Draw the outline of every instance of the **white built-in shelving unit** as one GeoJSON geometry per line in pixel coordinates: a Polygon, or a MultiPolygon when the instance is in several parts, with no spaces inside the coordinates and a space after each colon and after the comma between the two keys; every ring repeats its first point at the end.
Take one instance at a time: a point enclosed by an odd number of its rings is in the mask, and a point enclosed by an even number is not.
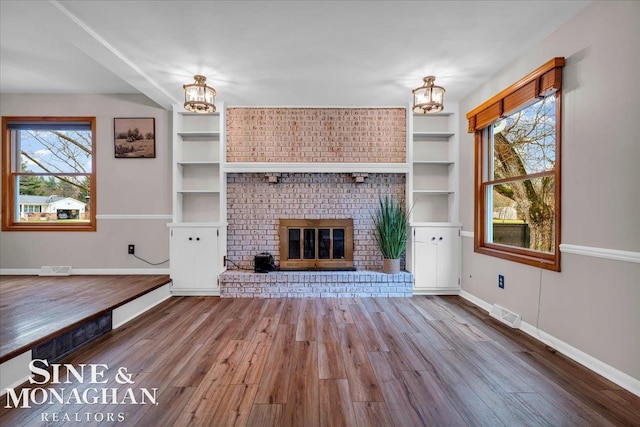
{"type": "Polygon", "coordinates": [[[181,106],[175,105],[172,112],[173,167],[173,220],[170,226],[170,245],[172,292],[177,295],[219,295],[218,275],[224,268],[223,258],[226,253],[226,181],[223,166],[226,151],[225,138],[224,105],[218,105],[219,111],[213,114],[201,114],[184,111],[181,106]]]}
{"type": "Polygon", "coordinates": [[[456,113],[443,113],[420,115],[408,113],[408,155],[409,173],[407,181],[407,199],[411,207],[410,235],[412,240],[407,249],[407,268],[414,273],[414,294],[443,293],[458,293],[460,288],[460,225],[458,221],[458,142],[456,113]]]}
{"type": "Polygon", "coordinates": [[[308,172],[329,173],[346,172],[407,173],[407,200],[412,208],[410,224],[411,241],[407,248],[407,269],[415,274],[415,294],[438,293],[458,293],[460,288],[460,225],[458,221],[458,144],[456,112],[430,115],[413,115],[408,108],[407,119],[407,159],[405,163],[372,164],[360,163],[226,163],[225,109],[223,103],[216,114],[197,114],[184,111],[181,106],[175,106],[172,113],[173,169],[173,220],[170,226],[170,244],[172,291],[174,295],[219,295],[218,275],[225,270],[224,260],[226,253],[226,173],[308,172]]]}
{"type": "Polygon", "coordinates": [[[410,122],[410,129],[411,143],[409,148],[410,166],[410,199],[413,207],[412,214],[412,223],[448,223],[455,222],[457,218],[457,138],[453,114],[437,114],[433,115],[412,115],[410,122]]]}

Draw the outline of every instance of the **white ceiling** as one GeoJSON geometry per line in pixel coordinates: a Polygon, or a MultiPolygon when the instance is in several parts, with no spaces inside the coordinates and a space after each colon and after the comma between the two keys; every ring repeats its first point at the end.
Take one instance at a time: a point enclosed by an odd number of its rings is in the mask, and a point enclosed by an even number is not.
{"type": "Polygon", "coordinates": [[[63,0],[16,1],[0,0],[0,93],[143,93],[165,108],[182,100],[182,85],[191,82],[193,74],[204,74],[218,93],[218,100],[230,105],[301,106],[372,106],[407,105],[411,100],[411,90],[421,85],[424,75],[436,75],[436,82],[447,89],[445,101],[457,102],[499,70],[584,8],[590,1],[327,1],[91,1],[63,0]]]}

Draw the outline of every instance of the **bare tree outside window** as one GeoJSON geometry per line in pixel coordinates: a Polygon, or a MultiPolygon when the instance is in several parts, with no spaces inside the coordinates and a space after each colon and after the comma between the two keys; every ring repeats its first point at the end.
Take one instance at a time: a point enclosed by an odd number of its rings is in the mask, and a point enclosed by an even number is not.
{"type": "Polygon", "coordinates": [[[7,149],[3,153],[3,188],[8,189],[3,194],[2,230],[7,231],[94,231],[96,227],[95,220],[95,117],[2,117],[3,143],[7,149]]]}
{"type": "Polygon", "coordinates": [[[511,224],[522,224],[522,238],[519,242],[512,239],[508,244],[524,247],[528,249],[550,253],[554,252],[555,190],[555,181],[554,177],[556,141],[555,99],[552,95],[494,124],[492,128],[493,158],[490,181],[497,182],[488,187],[491,192],[488,196],[493,202],[493,243],[500,243],[499,233],[506,220],[511,224]],[[500,221],[498,213],[506,207],[514,209],[516,218],[500,221]]]}
{"type": "Polygon", "coordinates": [[[561,271],[561,178],[562,71],[566,60],[561,57],[555,57],[467,113],[468,131],[475,133],[475,149],[474,248],[475,252],[553,271],[561,271]]]}
{"type": "Polygon", "coordinates": [[[22,172],[36,174],[45,173],[50,175],[46,177],[39,175],[25,175],[20,178],[20,194],[26,195],[59,196],[70,197],[83,201],[90,196],[90,182],[92,147],[91,131],[51,131],[25,130],[20,132],[19,139],[21,140],[20,149],[22,164],[21,168],[22,172]],[[68,175],[69,173],[80,174],[82,175],[68,175]]]}

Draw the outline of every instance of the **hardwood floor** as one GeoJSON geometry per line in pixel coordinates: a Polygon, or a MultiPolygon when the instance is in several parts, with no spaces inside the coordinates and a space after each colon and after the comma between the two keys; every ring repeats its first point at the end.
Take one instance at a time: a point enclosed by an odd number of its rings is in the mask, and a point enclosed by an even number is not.
{"type": "Polygon", "coordinates": [[[79,275],[66,277],[56,276],[0,276],[0,362],[4,362],[89,320],[114,309],[150,291],[170,282],[169,275],[116,275],[104,276],[79,275]]]}
{"type": "MultiPolygon", "coordinates": [[[[157,404],[111,404],[110,398],[95,404],[47,403],[29,408],[0,409],[1,426],[60,425],[53,417],[71,417],[91,418],[85,425],[154,426],[469,426],[640,426],[640,398],[562,356],[517,330],[509,329],[460,297],[419,297],[407,298],[303,299],[222,299],[214,297],[173,297],[117,330],[111,332],[69,357],[66,364],[108,364],[107,382],[99,388],[117,388],[122,395],[128,387],[138,396],[141,389],[157,389],[157,404]],[[114,373],[125,367],[133,383],[119,384],[114,373]]],[[[71,384],[49,385],[57,389],[77,389],[80,393],[96,385],[71,378],[71,384]]]]}

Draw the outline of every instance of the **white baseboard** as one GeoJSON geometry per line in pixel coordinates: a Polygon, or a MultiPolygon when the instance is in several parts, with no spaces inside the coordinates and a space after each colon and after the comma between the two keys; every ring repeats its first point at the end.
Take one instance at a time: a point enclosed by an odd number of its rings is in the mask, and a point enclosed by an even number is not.
{"type": "MultiPolygon", "coordinates": [[[[72,268],[72,275],[167,275],[171,272],[169,268],[108,268],[87,269],[79,268],[72,268]]],[[[40,268],[30,269],[9,269],[5,268],[0,270],[0,275],[32,275],[37,276],[40,272],[40,268]]]]}
{"type": "Polygon", "coordinates": [[[461,289],[445,289],[413,288],[413,295],[458,295],[461,289]]]}
{"type": "Polygon", "coordinates": [[[461,289],[459,295],[465,299],[482,308],[488,312],[489,313],[492,305],[488,303],[483,300],[478,298],[471,294],[461,289]]]}
{"type": "MultiPolygon", "coordinates": [[[[519,329],[541,342],[551,347],[580,364],[638,396],[640,396],[640,380],[633,377],[603,362],[555,337],[525,322],[522,321],[519,329]]],[[[485,301],[480,299],[461,289],[459,296],[490,312],[491,305],[485,301]]]]}
{"type": "Polygon", "coordinates": [[[30,350],[0,364],[0,395],[4,395],[7,389],[12,389],[18,387],[27,380],[30,374],[29,364],[32,358],[32,352],[30,350]]]}
{"type": "Polygon", "coordinates": [[[174,296],[220,296],[220,289],[209,289],[187,288],[177,288],[173,287],[171,290],[171,294],[174,296]]]}
{"type": "Polygon", "coordinates": [[[168,283],[143,295],[138,298],[112,310],[112,329],[116,329],[143,313],[171,297],[170,288],[171,284],[168,283]]]}

